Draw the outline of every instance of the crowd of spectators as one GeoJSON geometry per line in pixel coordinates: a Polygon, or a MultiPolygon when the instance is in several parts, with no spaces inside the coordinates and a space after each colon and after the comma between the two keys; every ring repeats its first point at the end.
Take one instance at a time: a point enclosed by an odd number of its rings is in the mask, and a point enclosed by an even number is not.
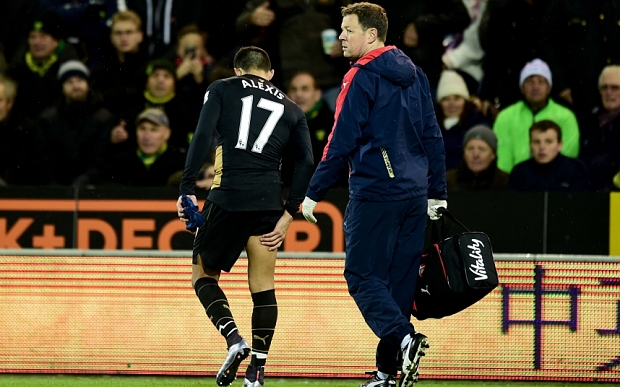
{"type": "MultiPolygon", "coordinates": [[[[342,77],[349,67],[338,41],[326,45],[325,36],[340,34],[340,7],[356,0],[201,0],[3,0],[0,9],[0,186],[25,185],[54,185],[80,187],[110,185],[137,186],[175,186],[194,131],[207,87],[215,80],[233,75],[232,56],[243,45],[258,45],[270,53],[275,71],[274,83],[302,108],[308,120],[317,165],[333,126],[335,103],[342,77]]],[[[610,1],[548,0],[413,0],[408,2],[375,0],[387,10],[390,22],[387,44],[401,48],[428,76],[445,145],[449,191],[500,189],[523,191],[620,191],[620,28],[620,5],[610,1]]],[[[208,189],[213,175],[213,165],[203,167],[198,186],[208,189]]],[[[285,185],[289,174],[284,159],[282,174],[285,185]]],[[[347,176],[343,176],[339,185],[346,187],[347,176]]]]}

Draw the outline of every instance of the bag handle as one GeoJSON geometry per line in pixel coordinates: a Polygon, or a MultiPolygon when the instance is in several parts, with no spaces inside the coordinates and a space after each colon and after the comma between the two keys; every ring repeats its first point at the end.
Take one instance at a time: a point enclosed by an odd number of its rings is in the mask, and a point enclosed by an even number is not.
{"type": "Polygon", "coordinates": [[[451,220],[456,223],[468,232],[472,232],[462,223],[451,213],[445,208],[443,207],[437,207],[437,212],[448,217],[451,220]]]}

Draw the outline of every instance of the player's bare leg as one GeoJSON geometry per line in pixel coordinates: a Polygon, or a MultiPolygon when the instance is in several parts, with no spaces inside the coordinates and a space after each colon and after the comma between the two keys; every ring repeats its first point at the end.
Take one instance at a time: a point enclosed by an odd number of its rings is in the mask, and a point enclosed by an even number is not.
{"type": "Polygon", "coordinates": [[[254,305],[252,316],[252,356],[250,364],[247,369],[243,387],[264,387],[263,372],[268,352],[274,333],[277,320],[277,305],[275,295],[274,275],[276,258],[276,250],[271,250],[261,242],[260,237],[254,236],[247,241],[246,249],[248,256],[248,282],[254,305]]]}
{"type": "Polygon", "coordinates": [[[192,283],[199,299],[205,308],[207,315],[223,337],[227,340],[228,354],[223,364],[216,377],[216,381],[219,386],[229,386],[236,378],[236,374],[239,366],[242,361],[250,355],[250,348],[247,342],[240,336],[229,306],[227,298],[219,286],[220,271],[203,268],[200,255],[197,256],[197,264],[192,267],[192,283]]]}

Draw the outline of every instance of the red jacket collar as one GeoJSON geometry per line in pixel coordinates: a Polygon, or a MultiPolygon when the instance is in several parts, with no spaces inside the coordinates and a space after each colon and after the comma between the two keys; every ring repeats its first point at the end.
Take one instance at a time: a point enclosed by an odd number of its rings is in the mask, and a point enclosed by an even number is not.
{"type": "Polygon", "coordinates": [[[390,45],[392,46],[386,46],[374,49],[365,54],[365,55],[352,64],[355,64],[364,65],[373,60],[385,52],[394,49],[396,49],[396,46],[390,45]]]}

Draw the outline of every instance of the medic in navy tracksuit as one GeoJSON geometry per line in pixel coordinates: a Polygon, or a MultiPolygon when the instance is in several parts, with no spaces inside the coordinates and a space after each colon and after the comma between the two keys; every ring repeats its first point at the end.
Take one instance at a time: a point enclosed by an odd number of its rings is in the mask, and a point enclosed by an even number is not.
{"type": "Polygon", "coordinates": [[[377,365],[380,372],[397,375],[399,364],[396,357],[402,338],[414,331],[410,321],[427,220],[427,199],[447,199],[443,139],[435,116],[427,77],[402,51],[391,45],[372,50],[355,62],[344,78],[337,101],[334,127],[320,163],[311,180],[306,196],[317,202],[324,198],[328,190],[338,179],[345,167],[350,166],[349,190],[350,199],[345,212],[344,223],[346,246],[345,276],[349,291],[369,326],[380,339],[377,349],[377,365]]]}

